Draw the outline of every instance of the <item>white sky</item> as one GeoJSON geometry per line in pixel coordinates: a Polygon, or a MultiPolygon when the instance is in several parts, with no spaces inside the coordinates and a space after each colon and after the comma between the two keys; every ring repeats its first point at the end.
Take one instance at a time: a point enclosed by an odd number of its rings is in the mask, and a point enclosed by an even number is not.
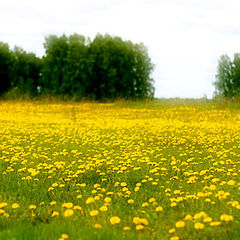
{"type": "Polygon", "coordinates": [[[203,97],[205,93],[208,97],[212,97],[214,89],[212,84],[215,80],[218,58],[223,54],[227,54],[232,57],[233,53],[240,52],[240,0],[234,0],[64,0],[43,0],[39,1],[29,0],[0,0],[0,41],[7,42],[12,47],[16,45],[22,47],[27,51],[35,52],[39,56],[44,54],[43,44],[45,35],[54,34],[60,35],[64,33],[68,35],[73,33],[77,33],[93,38],[98,32],[102,34],[108,33],[115,36],[119,36],[126,40],[131,40],[135,43],[143,42],[148,48],[150,57],[155,65],[153,76],[155,82],[155,97],[203,97]]]}

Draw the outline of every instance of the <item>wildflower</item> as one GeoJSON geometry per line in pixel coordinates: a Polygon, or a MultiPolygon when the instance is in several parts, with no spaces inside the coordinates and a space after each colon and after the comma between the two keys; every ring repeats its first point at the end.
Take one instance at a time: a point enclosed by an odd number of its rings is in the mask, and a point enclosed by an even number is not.
{"type": "Polygon", "coordinates": [[[56,201],[51,201],[50,204],[52,206],[56,204],[56,201]]]}
{"type": "Polygon", "coordinates": [[[30,205],[29,208],[31,210],[36,209],[36,205],[30,205]]]}
{"type": "Polygon", "coordinates": [[[63,209],[64,207],[67,208],[72,208],[73,207],[73,203],[69,202],[65,203],[62,204],[63,209]]]}
{"type": "Polygon", "coordinates": [[[113,200],[109,197],[107,197],[103,200],[107,203],[109,203],[113,200]]]}
{"type": "Polygon", "coordinates": [[[12,206],[13,209],[19,208],[19,204],[17,203],[13,203],[12,206]]]}
{"type": "Polygon", "coordinates": [[[75,212],[71,209],[66,209],[64,212],[64,217],[69,217],[73,215],[74,213],[75,212]]]}
{"type": "Polygon", "coordinates": [[[120,219],[118,216],[113,216],[115,217],[111,217],[110,220],[111,224],[114,225],[119,224],[121,220],[120,219]]]}
{"type": "Polygon", "coordinates": [[[171,230],[170,228],[169,233],[172,234],[176,232],[176,229],[174,228],[172,229],[171,230]]]}
{"type": "Polygon", "coordinates": [[[215,222],[210,222],[210,226],[220,226],[221,224],[221,222],[217,221],[213,221],[215,222]]]}
{"type": "Polygon", "coordinates": [[[164,210],[163,209],[161,206],[157,206],[159,207],[156,207],[155,211],[156,209],[156,212],[160,212],[164,210]]]}
{"type": "Polygon", "coordinates": [[[5,202],[1,202],[0,205],[0,209],[6,207],[8,204],[5,202]]]}
{"type": "Polygon", "coordinates": [[[59,215],[59,212],[55,211],[53,211],[51,216],[54,217],[59,215]]]}
{"type": "Polygon", "coordinates": [[[198,222],[194,224],[194,228],[198,230],[203,229],[204,228],[204,224],[203,224],[199,222],[198,222]]]}
{"type": "Polygon", "coordinates": [[[177,222],[175,223],[177,224],[175,224],[177,228],[181,228],[185,227],[185,222],[181,220],[177,222]]]}
{"type": "Polygon", "coordinates": [[[136,230],[139,231],[143,230],[144,228],[144,226],[142,225],[136,225],[136,230]]]}
{"type": "Polygon", "coordinates": [[[102,225],[97,223],[95,225],[94,223],[94,228],[98,229],[102,228],[102,225]]]}
{"type": "Polygon", "coordinates": [[[89,197],[88,199],[87,197],[86,204],[90,204],[94,202],[95,201],[93,197],[89,197]]]}
{"type": "Polygon", "coordinates": [[[96,216],[100,213],[99,212],[98,210],[93,210],[89,213],[91,217],[92,216],[96,216]]]}
{"type": "Polygon", "coordinates": [[[233,216],[225,214],[222,214],[220,217],[221,221],[230,222],[228,221],[233,221],[233,216]]]}
{"type": "Polygon", "coordinates": [[[108,207],[104,205],[99,209],[99,210],[103,212],[106,212],[108,209],[108,207]]]}
{"type": "Polygon", "coordinates": [[[130,231],[131,228],[128,226],[124,226],[123,229],[125,231],[130,231]]]}

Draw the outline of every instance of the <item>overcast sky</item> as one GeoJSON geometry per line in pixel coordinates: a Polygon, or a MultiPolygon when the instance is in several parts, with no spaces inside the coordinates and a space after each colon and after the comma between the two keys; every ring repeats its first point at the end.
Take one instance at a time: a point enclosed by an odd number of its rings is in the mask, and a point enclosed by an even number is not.
{"type": "Polygon", "coordinates": [[[35,52],[39,56],[44,54],[43,44],[45,35],[54,34],[60,35],[64,33],[68,35],[74,33],[78,33],[93,38],[98,33],[108,33],[115,36],[119,36],[126,40],[130,40],[136,43],[142,42],[146,45],[155,68],[153,75],[155,82],[155,97],[192,97],[197,98],[206,95],[211,98],[214,90],[213,84],[220,55],[227,54],[232,58],[234,53],[240,52],[240,0],[234,0],[64,0],[43,0],[39,1],[29,0],[0,0],[0,41],[7,42],[11,48],[15,45],[23,47],[27,51],[35,52]]]}

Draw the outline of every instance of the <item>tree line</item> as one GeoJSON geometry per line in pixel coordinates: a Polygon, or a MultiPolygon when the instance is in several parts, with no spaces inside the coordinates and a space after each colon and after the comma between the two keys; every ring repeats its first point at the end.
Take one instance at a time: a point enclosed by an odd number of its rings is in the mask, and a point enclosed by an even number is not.
{"type": "Polygon", "coordinates": [[[141,43],[136,45],[130,41],[124,41],[119,37],[113,37],[107,34],[105,35],[98,34],[92,41],[90,39],[78,34],[73,34],[69,36],[63,35],[61,36],[51,35],[45,38],[44,46],[45,50],[45,55],[40,58],[33,53],[29,53],[16,46],[12,51],[7,43],[0,42],[0,95],[10,91],[16,91],[22,94],[27,94],[32,97],[39,95],[62,96],[66,96],[80,98],[87,98],[95,100],[122,98],[141,98],[152,97],[154,94],[153,79],[150,77],[153,70],[153,65],[147,51],[146,47],[141,43]]]}
{"type": "Polygon", "coordinates": [[[221,56],[218,62],[217,74],[216,75],[216,80],[214,83],[216,90],[215,94],[218,95],[228,98],[234,99],[240,96],[240,53],[235,53],[237,54],[234,54],[233,60],[227,55],[226,54],[221,56]]]}

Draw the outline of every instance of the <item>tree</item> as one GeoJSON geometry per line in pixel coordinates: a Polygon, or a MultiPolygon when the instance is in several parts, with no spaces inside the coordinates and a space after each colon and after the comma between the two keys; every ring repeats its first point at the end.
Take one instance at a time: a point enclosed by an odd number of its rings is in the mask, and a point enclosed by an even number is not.
{"type": "Polygon", "coordinates": [[[218,63],[218,67],[216,76],[216,80],[214,84],[216,88],[216,94],[221,95],[225,97],[232,98],[234,98],[240,95],[240,54],[234,54],[234,58],[232,62],[230,58],[228,55],[222,55],[219,60],[218,63]]]}
{"type": "Polygon", "coordinates": [[[41,60],[33,53],[29,53],[25,52],[22,48],[18,47],[15,47],[13,53],[15,59],[14,66],[14,76],[12,80],[12,87],[17,87],[20,92],[23,93],[27,93],[31,96],[33,96],[37,94],[37,88],[39,85],[39,80],[41,68],[41,60]]]}
{"type": "Polygon", "coordinates": [[[13,55],[10,50],[8,44],[1,42],[0,43],[0,95],[9,90],[11,86],[11,80],[13,76],[13,71],[14,59],[13,55]]]}
{"type": "Polygon", "coordinates": [[[58,37],[55,35],[51,35],[45,39],[44,46],[46,50],[46,56],[43,57],[42,62],[43,63],[42,76],[40,82],[43,92],[54,95],[63,95],[85,97],[99,100],[103,99],[126,98],[141,98],[153,96],[154,90],[150,76],[153,69],[146,47],[142,44],[134,44],[129,41],[124,41],[119,37],[112,37],[108,34],[104,35],[98,34],[92,42],[81,35],[73,34],[68,37],[64,35],[58,37]]]}

